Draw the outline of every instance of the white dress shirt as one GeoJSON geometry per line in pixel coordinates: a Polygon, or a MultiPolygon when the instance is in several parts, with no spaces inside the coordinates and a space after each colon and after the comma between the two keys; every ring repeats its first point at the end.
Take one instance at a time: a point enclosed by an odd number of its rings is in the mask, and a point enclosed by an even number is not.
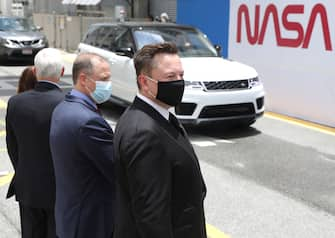
{"type": "Polygon", "coordinates": [[[139,93],[137,93],[137,97],[139,98],[150,105],[157,111],[167,120],[169,120],[169,111],[165,108],[159,105],[150,99],[146,97],[139,93]]]}

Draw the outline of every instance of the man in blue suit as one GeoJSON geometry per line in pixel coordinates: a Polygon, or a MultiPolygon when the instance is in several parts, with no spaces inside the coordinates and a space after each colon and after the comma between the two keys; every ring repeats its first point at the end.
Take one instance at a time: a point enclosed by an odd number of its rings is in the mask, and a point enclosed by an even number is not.
{"type": "Polygon", "coordinates": [[[74,89],[66,96],[65,101],[59,104],[55,109],[52,116],[50,136],[50,144],[56,179],[56,202],[55,211],[57,235],[62,238],[112,238],[113,229],[114,178],[113,173],[113,130],[100,114],[96,105],[109,99],[111,92],[111,77],[110,66],[106,60],[95,54],[84,53],[78,56],[74,62],[73,69],[73,77],[74,89]]]}

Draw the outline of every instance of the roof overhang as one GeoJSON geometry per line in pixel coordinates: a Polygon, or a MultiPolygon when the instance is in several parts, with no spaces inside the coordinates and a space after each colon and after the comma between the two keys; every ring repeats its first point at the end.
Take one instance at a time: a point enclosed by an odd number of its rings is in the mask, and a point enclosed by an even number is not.
{"type": "Polygon", "coordinates": [[[100,0],[62,0],[62,4],[67,5],[71,5],[69,4],[76,5],[84,5],[86,6],[91,5],[93,6],[98,4],[102,1],[100,0]]]}

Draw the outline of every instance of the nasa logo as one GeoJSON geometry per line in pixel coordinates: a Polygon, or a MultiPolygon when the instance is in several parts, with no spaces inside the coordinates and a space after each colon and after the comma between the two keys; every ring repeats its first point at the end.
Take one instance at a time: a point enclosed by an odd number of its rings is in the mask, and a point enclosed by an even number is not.
{"type": "Polygon", "coordinates": [[[268,22],[271,15],[273,20],[277,45],[283,47],[291,47],[298,48],[296,47],[308,48],[317,16],[319,15],[321,20],[325,50],[332,51],[332,44],[329,27],[327,13],[325,6],[321,4],[316,4],[312,9],[306,30],[305,31],[302,24],[298,22],[289,20],[289,16],[295,14],[304,14],[304,5],[299,4],[297,5],[287,5],[283,10],[281,18],[283,27],[288,31],[292,31],[297,33],[297,37],[293,38],[282,38],[277,7],[273,4],[269,4],[266,8],[260,27],[260,5],[255,5],[255,14],[254,31],[252,35],[248,5],[243,4],[239,6],[237,20],[237,42],[241,44],[242,24],[242,18],[244,15],[246,32],[248,41],[251,45],[256,45],[254,44],[262,45],[265,37],[268,22]]]}

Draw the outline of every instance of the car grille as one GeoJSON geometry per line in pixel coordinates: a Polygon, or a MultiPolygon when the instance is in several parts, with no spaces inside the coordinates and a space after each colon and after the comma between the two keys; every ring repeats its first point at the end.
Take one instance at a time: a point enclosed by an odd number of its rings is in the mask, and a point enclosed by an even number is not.
{"type": "Polygon", "coordinates": [[[192,103],[181,103],[175,107],[175,111],[177,115],[192,115],[196,107],[196,104],[192,103]]]}
{"type": "Polygon", "coordinates": [[[251,115],[255,113],[255,111],[254,107],[252,103],[242,103],[240,104],[220,105],[211,106],[207,106],[203,108],[201,112],[199,117],[202,118],[215,118],[222,117],[220,118],[229,117],[251,115]]]}
{"type": "Polygon", "coordinates": [[[35,40],[23,41],[14,40],[10,40],[12,43],[17,45],[24,46],[29,46],[34,45],[38,43],[39,43],[39,39],[35,40]]]}
{"type": "Polygon", "coordinates": [[[237,80],[233,81],[216,81],[212,82],[208,81],[203,82],[204,85],[207,91],[222,90],[226,90],[243,89],[247,89],[249,88],[249,84],[248,80],[237,80]]]}

